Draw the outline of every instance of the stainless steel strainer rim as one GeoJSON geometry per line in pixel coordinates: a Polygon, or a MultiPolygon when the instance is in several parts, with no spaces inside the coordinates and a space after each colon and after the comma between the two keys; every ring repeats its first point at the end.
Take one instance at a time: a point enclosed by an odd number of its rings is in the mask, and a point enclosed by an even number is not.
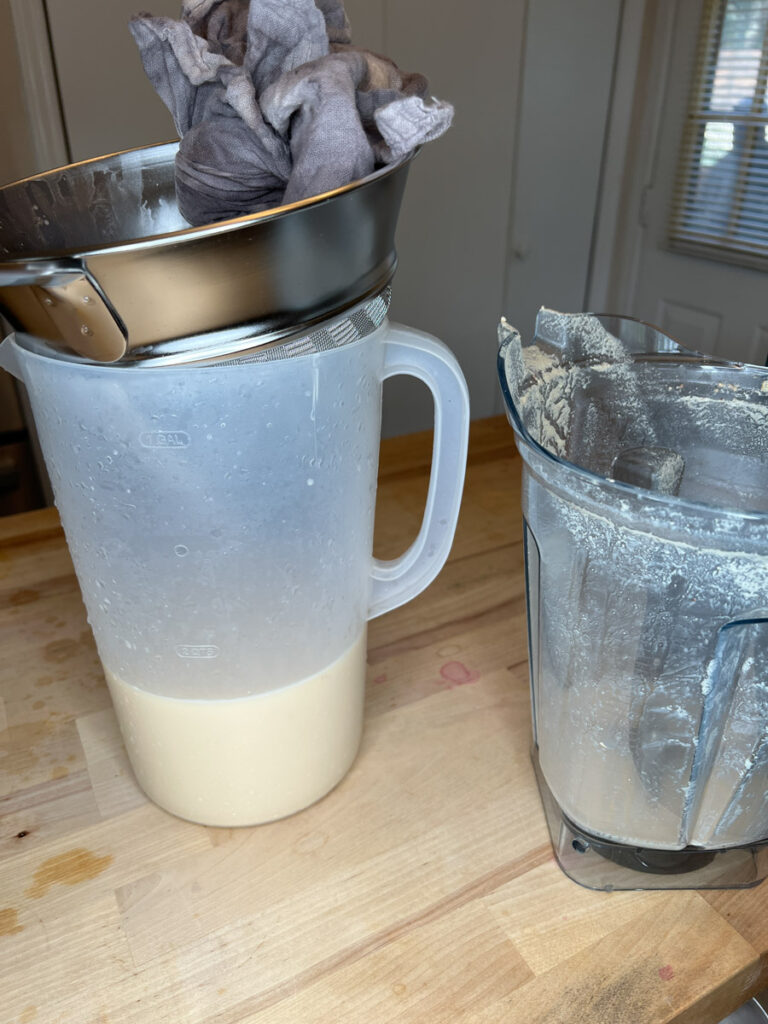
{"type": "Polygon", "coordinates": [[[174,191],[173,146],[134,150],[49,172],[0,192],[0,216],[6,256],[0,255],[0,312],[16,330],[47,341],[50,345],[103,363],[145,358],[156,347],[160,356],[182,351],[186,339],[195,350],[216,340],[219,355],[242,347],[243,340],[259,334],[268,345],[344,312],[381,291],[391,281],[397,263],[393,236],[411,158],[407,158],[346,186],[292,205],[191,230],[180,223],[174,191]],[[25,240],[23,257],[11,242],[18,236],[25,240]]]}
{"type": "Polygon", "coordinates": [[[271,338],[253,331],[241,338],[241,332],[224,331],[194,339],[180,339],[181,348],[163,355],[162,347],[156,346],[148,350],[144,358],[137,358],[134,352],[130,358],[110,363],[89,359],[54,347],[31,335],[16,333],[16,342],[27,351],[39,357],[68,365],[72,364],[112,371],[196,368],[231,366],[260,362],[264,363],[285,360],[345,347],[374,333],[386,320],[391,299],[391,289],[389,285],[338,316],[326,317],[313,326],[302,325],[298,330],[271,338]]]}

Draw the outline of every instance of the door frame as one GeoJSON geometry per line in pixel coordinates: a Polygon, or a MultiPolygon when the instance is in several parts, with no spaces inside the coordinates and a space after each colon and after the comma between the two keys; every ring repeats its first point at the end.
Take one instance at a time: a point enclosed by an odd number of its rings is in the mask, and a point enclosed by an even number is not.
{"type": "Polygon", "coordinates": [[[609,117],[604,154],[604,171],[597,209],[587,307],[598,312],[630,314],[634,307],[644,235],[646,228],[644,208],[655,185],[663,111],[679,0],[625,0],[614,81],[614,94],[609,117]]]}
{"type": "Polygon", "coordinates": [[[21,69],[21,86],[27,113],[27,126],[28,136],[38,169],[43,171],[67,164],[70,160],[49,33],[46,9],[44,0],[9,0],[17,52],[21,69]]]}

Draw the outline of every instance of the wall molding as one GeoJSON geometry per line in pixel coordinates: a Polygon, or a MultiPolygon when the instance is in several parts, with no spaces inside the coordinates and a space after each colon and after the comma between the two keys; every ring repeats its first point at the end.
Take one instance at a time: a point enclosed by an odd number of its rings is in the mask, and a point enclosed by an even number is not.
{"type": "Polygon", "coordinates": [[[9,0],[21,70],[21,85],[28,117],[29,134],[38,170],[42,171],[66,164],[70,160],[60,105],[55,69],[50,42],[44,0],[9,0]]]}
{"type": "Polygon", "coordinates": [[[621,221],[622,204],[625,200],[625,175],[630,146],[643,45],[643,31],[651,0],[623,0],[616,52],[611,100],[606,127],[600,185],[595,213],[595,225],[589,277],[585,298],[585,308],[598,312],[611,312],[611,278],[617,244],[617,226],[621,221]]]}
{"type": "Polygon", "coordinates": [[[655,183],[659,141],[679,0],[625,0],[620,37],[613,98],[606,139],[603,184],[598,205],[591,274],[586,300],[587,309],[631,316],[634,306],[645,231],[641,207],[655,183]]]}

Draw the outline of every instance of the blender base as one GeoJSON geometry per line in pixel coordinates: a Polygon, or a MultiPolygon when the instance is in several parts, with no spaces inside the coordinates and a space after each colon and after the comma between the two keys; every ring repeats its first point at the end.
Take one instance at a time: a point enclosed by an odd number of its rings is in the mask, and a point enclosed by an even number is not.
{"type": "Polygon", "coordinates": [[[562,871],[571,879],[586,888],[602,891],[676,889],[726,889],[749,888],[756,885],[768,875],[768,842],[746,846],[715,850],[704,850],[690,847],[676,851],[640,848],[611,841],[591,834],[570,821],[558,805],[541,772],[537,748],[533,748],[532,759],[555,857],[562,871]]]}

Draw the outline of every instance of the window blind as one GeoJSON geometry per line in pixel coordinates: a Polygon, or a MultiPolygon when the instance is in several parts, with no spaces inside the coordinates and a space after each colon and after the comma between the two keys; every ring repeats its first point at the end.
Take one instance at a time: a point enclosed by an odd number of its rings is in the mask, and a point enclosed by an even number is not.
{"type": "Polygon", "coordinates": [[[671,248],[768,269],[768,0],[707,0],[699,42],[695,78],[689,103],[679,164],[674,189],[669,235],[671,248]]]}

